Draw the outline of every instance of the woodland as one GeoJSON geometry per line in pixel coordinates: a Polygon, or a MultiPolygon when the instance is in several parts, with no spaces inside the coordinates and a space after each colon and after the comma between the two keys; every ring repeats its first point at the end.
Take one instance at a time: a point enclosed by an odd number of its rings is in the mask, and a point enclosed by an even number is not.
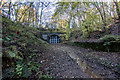
{"type": "Polygon", "coordinates": [[[102,78],[100,79],[109,78],[119,78],[120,76],[120,19],[120,0],[115,0],[103,2],[77,2],[73,1],[66,2],[62,1],[48,2],[49,1],[28,2],[24,0],[20,1],[15,1],[11,0],[7,3],[6,0],[0,0],[0,26],[1,24],[0,31],[0,37],[1,49],[0,56],[2,59],[2,70],[0,70],[1,74],[1,78],[5,79],[10,78],[32,79],[32,78],[40,80],[46,79],[67,78],[102,78]],[[59,35],[60,43],[52,44],[44,40],[40,36],[40,32],[59,33],[66,33],[59,35]]]}

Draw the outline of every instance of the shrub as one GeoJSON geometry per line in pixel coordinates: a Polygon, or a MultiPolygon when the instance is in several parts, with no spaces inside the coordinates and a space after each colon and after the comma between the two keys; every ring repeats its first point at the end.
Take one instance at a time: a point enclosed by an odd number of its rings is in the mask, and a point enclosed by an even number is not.
{"type": "Polygon", "coordinates": [[[3,29],[2,33],[3,35],[1,40],[0,38],[0,42],[2,39],[3,44],[2,48],[2,52],[1,54],[0,52],[0,57],[2,53],[3,55],[2,56],[3,64],[3,68],[4,68],[2,72],[3,74],[3,78],[20,78],[24,77],[27,78],[32,77],[30,76],[38,72],[40,67],[39,63],[36,63],[36,61],[34,59],[38,58],[38,54],[40,55],[39,51],[40,52],[48,47],[49,47],[47,43],[36,36],[36,33],[39,32],[36,28],[27,26],[25,26],[21,25],[18,21],[17,23],[13,22],[7,18],[3,17],[2,18],[3,29]],[[34,53],[35,57],[34,58],[32,57],[33,53],[31,55],[31,52],[36,52],[34,53]],[[31,51],[28,49],[32,48],[32,50],[31,51]],[[33,51],[34,50],[35,50],[36,48],[37,52],[33,51]]]}
{"type": "Polygon", "coordinates": [[[106,42],[120,42],[120,36],[118,35],[106,35],[98,40],[101,40],[99,41],[106,42]]]}

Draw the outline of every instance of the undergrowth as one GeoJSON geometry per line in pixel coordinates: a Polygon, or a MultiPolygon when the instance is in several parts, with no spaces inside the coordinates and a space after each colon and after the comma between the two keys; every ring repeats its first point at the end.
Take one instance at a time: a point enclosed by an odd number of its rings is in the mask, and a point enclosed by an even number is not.
{"type": "Polygon", "coordinates": [[[44,75],[43,76],[40,74],[36,76],[34,76],[39,70],[41,65],[38,60],[37,62],[35,59],[37,59],[41,54],[44,50],[48,48],[48,43],[47,43],[43,41],[39,38],[37,37],[36,33],[40,31],[39,30],[33,27],[25,26],[18,22],[13,22],[7,18],[3,16],[2,17],[2,28],[3,26],[2,32],[3,36],[1,40],[2,40],[2,59],[3,63],[2,72],[2,77],[5,78],[34,78],[32,77],[38,78],[42,78],[38,76],[42,76],[44,78],[49,78],[44,75]]]}

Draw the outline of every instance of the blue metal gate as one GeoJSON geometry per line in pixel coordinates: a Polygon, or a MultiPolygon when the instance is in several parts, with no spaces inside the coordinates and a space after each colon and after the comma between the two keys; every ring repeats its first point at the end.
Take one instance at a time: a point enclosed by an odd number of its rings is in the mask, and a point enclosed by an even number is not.
{"type": "Polygon", "coordinates": [[[52,35],[51,37],[50,35],[49,43],[59,43],[60,41],[58,36],[54,35],[52,35]]]}

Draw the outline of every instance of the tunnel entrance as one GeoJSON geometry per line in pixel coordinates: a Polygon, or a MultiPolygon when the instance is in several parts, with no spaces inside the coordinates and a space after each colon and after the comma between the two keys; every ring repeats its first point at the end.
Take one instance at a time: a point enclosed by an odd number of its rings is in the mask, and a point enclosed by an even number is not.
{"type": "Polygon", "coordinates": [[[60,40],[58,35],[51,35],[49,38],[49,43],[60,43],[60,40]]]}

